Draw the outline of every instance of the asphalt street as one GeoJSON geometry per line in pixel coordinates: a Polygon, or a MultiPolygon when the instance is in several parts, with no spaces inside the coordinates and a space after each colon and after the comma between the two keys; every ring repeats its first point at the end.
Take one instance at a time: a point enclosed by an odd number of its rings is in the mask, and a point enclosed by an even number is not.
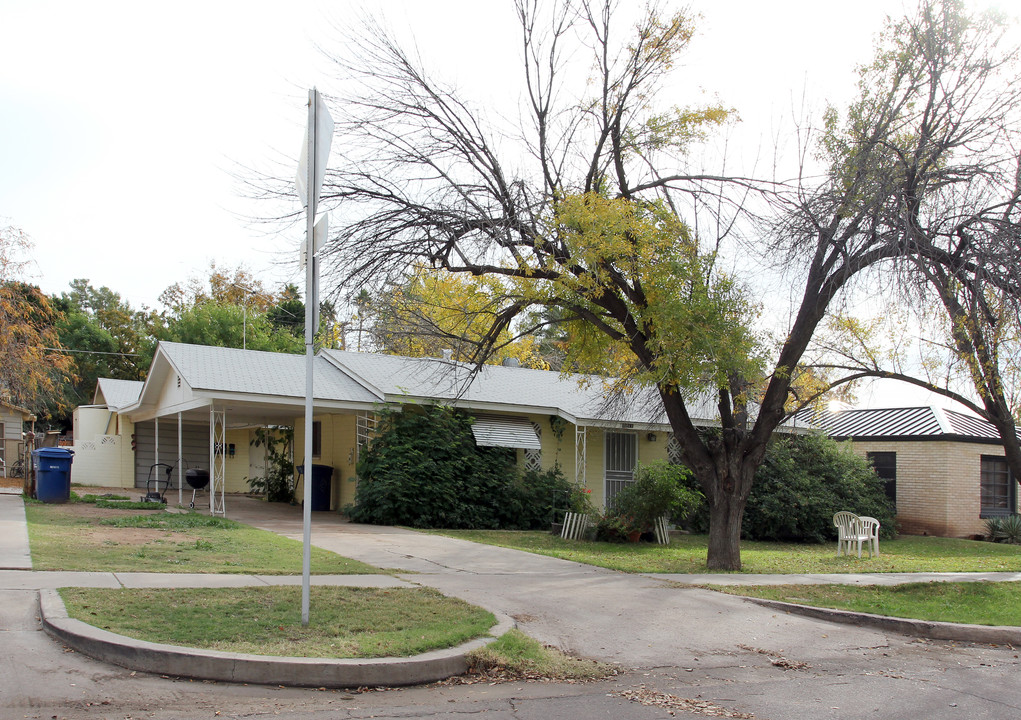
{"type": "MultiPolygon", "coordinates": [[[[575,684],[528,682],[465,685],[443,684],[397,690],[329,691],[191,681],[133,672],[68,651],[40,630],[36,585],[52,584],[46,573],[0,573],[0,710],[0,720],[7,718],[465,718],[578,718],[751,717],[774,720],[792,718],[1021,718],[1021,685],[1015,681],[1020,661],[1014,647],[917,639],[895,633],[805,618],[670,580],[622,574],[563,561],[399,529],[350,525],[331,513],[314,514],[313,544],[378,566],[405,570],[400,579],[429,586],[514,617],[523,630],[541,641],[579,655],[616,663],[621,673],[609,681],[575,684]]],[[[228,500],[228,516],[291,537],[301,537],[301,511],[239,498],[228,500]]]]}

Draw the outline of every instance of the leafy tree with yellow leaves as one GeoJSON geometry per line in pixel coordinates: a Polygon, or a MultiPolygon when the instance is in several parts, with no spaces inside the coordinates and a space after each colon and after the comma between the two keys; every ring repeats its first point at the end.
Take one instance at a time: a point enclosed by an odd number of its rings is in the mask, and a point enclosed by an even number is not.
{"type": "Polygon", "coordinates": [[[8,226],[0,229],[0,399],[41,414],[51,402],[59,402],[61,384],[73,379],[73,365],[70,357],[60,351],[59,339],[55,325],[60,316],[39,288],[17,279],[23,277],[28,261],[26,254],[31,250],[31,241],[20,229],[8,226]]]}
{"type": "MultiPolygon", "coordinates": [[[[503,283],[496,277],[478,277],[436,273],[417,266],[405,281],[381,294],[372,306],[373,320],[371,332],[375,348],[385,353],[414,357],[440,357],[447,350],[456,361],[474,361],[479,346],[488,336],[499,311],[499,299],[508,291],[503,283]]],[[[538,353],[538,344],[532,336],[514,337],[509,328],[504,328],[492,341],[493,349],[486,357],[487,362],[500,363],[509,358],[517,360],[522,366],[548,370],[548,365],[538,353]]]]}

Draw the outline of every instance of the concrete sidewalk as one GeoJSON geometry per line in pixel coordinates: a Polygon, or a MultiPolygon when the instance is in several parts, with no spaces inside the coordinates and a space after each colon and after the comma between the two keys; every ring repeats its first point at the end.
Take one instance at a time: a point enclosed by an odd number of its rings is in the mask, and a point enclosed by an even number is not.
{"type": "Polygon", "coordinates": [[[9,494],[0,494],[0,569],[31,569],[32,565],[29,547],[29,542],[23,501],[21,495],[9,494]]]}

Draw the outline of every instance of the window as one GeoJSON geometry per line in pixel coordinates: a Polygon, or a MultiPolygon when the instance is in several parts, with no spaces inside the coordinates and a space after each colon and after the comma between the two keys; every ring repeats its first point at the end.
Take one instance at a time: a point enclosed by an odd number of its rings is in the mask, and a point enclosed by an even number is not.
{"type": "Polygon", "coordinates": [[[1015,484],[1004,457],[982,455],[981,460],[981,502],[980,517],[996,517],[1014,514],[1016,507],[1016,491],[1015,484]]]}
{"type": "Polygon", "coordinates": [[[358,460],[362,454],[376,434],[378,419],[375,414],[362,412],[358,414],[356,422],[356,448],[358,460]]]}
{"type": "Polygon", "coordinates": [[[884,480],[884,487],[887,498],[896,505],[896,452],[868,452],[866,456],[868,461],[872,466],[879,477],[884,480]]]}
{"type": "MultiPolygon", "coordinates": [[[[523,451],[524,457],[524,469],[527,471],[542,472],[542,464],[541,449],[537,450],[533,449],[526,449],[523,451]]],[[[541,443],[542,430],[539,423],[531,422],[531,425],[541,443]]]]}
{"type": "Polygon", "coordinates": [[[312,453],[313,457],[321,457],[322,453],[322,425],[321,421],[313,421],[312,444],[312,453]]]}
{"type": "Polygon", "coordinates": [[[668,438],[667,449],[668,463],[675,465],[683,466],[683,454],[681,446],[674,433],[670,433],[668,438]]]}

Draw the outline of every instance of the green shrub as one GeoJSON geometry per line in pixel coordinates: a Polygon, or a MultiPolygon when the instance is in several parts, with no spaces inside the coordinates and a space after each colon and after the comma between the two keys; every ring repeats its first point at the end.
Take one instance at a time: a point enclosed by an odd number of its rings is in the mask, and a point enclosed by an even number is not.
{"type": "Polygon", "coordinates": [[[612,542],[621,542],[634,532],[650,532],[656,520],[665,515],[675,522],[681,521],[700,505],[704,498],[700,492],[685,485],[691,472],[685,468],[662,461],[657,461],[650,464],[637,466],[634,473],[634,481],[619,491],[605,514],[596,524],[596,539],[612,542]]]}
{"type": "Polygon", "coordinates": [[[517,471],[513,449],[477,446],[471,430],[471,417],[464,412],[441,406],[427,406],[398,412],[384,412],[380,419],[379,432],[362,455],[358,465],[359,481],[354,504],[344,508],[353,521],[374,524],[393,524],[427,528],[504,529],[547,529],[567,511],[591,512],[587,492],[567,480],[558,466],[545,471],[517,471]]]}
{"type": "Polygon", "coordinates": [[[504,527],[525,530],[542,530],[549,529],[552,523],[562,520],[565,512],[592,513],[592,508],[589,498],[589,491],[581,488],[566,479],[558,465],[545,471],[523,471],[509,487],[508,501],[511,505],[504,527]]]}
{"type": "Polygon", "coordinates": [[[610,512],[599,517],[595,526],[595,539],[602,542],[621,543],[628,541],[633,532],[643,532],[643,527],[631,516],[617,514],[610,512]]]}
{"type": "Polygon", "coordinates": [[[429,528],[499,528],[513,525],[521,509],[517,502],[508,502],[509,488],[515,477],[514,453],[503,448],[477,447],[472,434],[470,417],[462,412],[444,406],[428,406],[420,408],[408,408],[403,412],[382,412],[378,433],[360,459],[357,468],[359,480],[354,504],[346,509],[352,521],[375,524],[393,524],[429,528]]]}
{"type": "MultiPolygon", "coordinates": [[[[894,509],[885,495],[883,483],[866,460],[853,454],[849,447],[820,434],[813,433],[806,435],[777,435],[770,442],[764,460],[757,473],[746,507],[742,525],[742,539],[801,542],[824,542],[837,538],[832,518],[836,512],[845,510],[880,520],[882,537],[891,537],[895,532],[894,509]]],[[[708,527],[708,510],[704,505],[691,517],[692,530],[704,533],[708,527]]]]}
{"type": "Polygon", "coordinates": [[[639,464],[634,470],[634,481],[626,486],[613,498],[611,513],[633,517],[636,523],[649,528],[657,518],[667,515],[673,520],[680,521],[696,508],[704,498],[700,491],[690,488],[685,484],[691,473],[687,468],[671,464],[665,461],[656,461],[647,465],[639,464]]]}

